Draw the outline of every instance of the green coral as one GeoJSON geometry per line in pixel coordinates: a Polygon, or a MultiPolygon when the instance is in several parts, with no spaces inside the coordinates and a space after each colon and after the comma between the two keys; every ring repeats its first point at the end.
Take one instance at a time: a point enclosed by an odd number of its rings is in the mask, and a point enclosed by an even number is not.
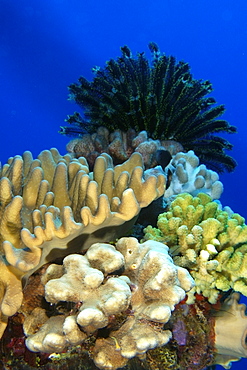
{"type": "Polygon", "coordinates": [[[215,98],[206,96],[213,91],[212,84],[208,81],[197,80],[193,78],[188,63],[181,61],[177,62],[174,57],[161,54],[157,45],[153,42],[148,45],[152,55],[152,63],[145,57],[144,53],[138,53],[137,57],[133,57],[129,48],[125,46],[121,48],[122,54],[119,58],[107,61],[105,68],[95,67],[93,71],[95,76],[92,82],[83,77],[79,77],[79,82],[69,85],[70,98],[83,108],[84,115],[82,116],[77,112],[69,116],[67,120],[70,126],[61,127],[60,133],[73,136],[82,136],[85,132],[94,133],[101,126],[105,127],[111,132],[117,130],[126,131],[133,128],[137,132],[145,130],[152,139],[167,140],[174,140],[182,144],[186,151],[191,150],[210,168],[218,172],[231,171],[235,168],[236,162],[232,157],[225,153],[225,150],[232,149],[232,145],[224,138],[217,136],[219,132],[235,133],[237,129],[226,121],[219,118],[225,111],[224,105],[216,105],[215,98]]]}
{"type": "Polygon", "coordinates": [[[170,206],[168,211],[158,216],[157,229],[149,226],[145,229],[145,240],[150,239],[160,241],[168,245],[170,249],[170,253],[173,257],[175,263],[180,266],[187,268],[196,282],[196,287],[189,293],[189,298],[192,302],[194,293],[202,294],[209,299],[209,303],[216,303],[220,291],[227,291],[231,288],[247,296],[247,229],[244,218],[237,214],[230,215],[225,211],[220,209],[217,203],[212,201],[207,194],[201,193],[194,197],[187,193],[184,193],[177,196],[170,206]]]}

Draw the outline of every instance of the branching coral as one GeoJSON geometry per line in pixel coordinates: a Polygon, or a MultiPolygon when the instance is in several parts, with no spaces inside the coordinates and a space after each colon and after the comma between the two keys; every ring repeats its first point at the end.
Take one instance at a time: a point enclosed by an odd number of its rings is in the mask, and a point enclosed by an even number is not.
{"type": "Polygon", "coordinates": [[[213,106],[217,102],[211,97],[205,97],[213,91],[210,81],[193,80],[188,63],[181,61],[177,63],[174,57],[160,54],[158,47],[155,43],[150,43],[149,48],[154,58],[151,65],[142,52],[138,54],[136,58],[132,57],[130,49],[126,46],[121,48],[122,56],[116,60],[110,59],[104,69],[98,68],[93,69],[95,76],[92,83],[80,76],[78,84],[73,84],[69,86],[71,100],[75,100],[84,110],[84,119],[78,112],[68,118],[67,122],[73,125],[72,127],[61,127],[61,133],[68,135],[80,135],[86,132],[93,133],[101,126],[105,127],[111,132],[117,129],[125,132],[132,127],[137,132],[145,130],[152,139],[174,140],[182,144],[185,150],[193,150],[208,167],[219,172],[227,170],[232,171],[236,165],[235,160],[225,153],[225,149],[229,150],[233,147],[227,140],[213,134],[221,132],[234,133],[237,129],[224,120],[218,118],[224,111],[224,105],[213,106]]]}
{"type": "Polygon", "coordinates": [[[0,289],[1,337],[7,322],[7,317],[13,315],[21,305],[22,299],[22,291],[21,278],[28,276],[46,262],[85,249],[93,242],[100,240],[108,241],[124,233],[133,223],[141,208],[146,206],[164,193],[164,176],[159,174],[150,176],[143,173],[143,164],[141,156],[137,153],[121,165],[114,167],[110,155],[104,154],[98,158],[91,174],[85,158],[74,159],[69,155],[61,156],[56,149],[44,151],[34,160],[30,152],[25,152],[22,157],[18,156],[9,159],[8,164],[4,165],[1,171],[0,190],[0,264],[1,268],[0,289]]]}
{"type": "Polygon", "coordinates": [[[216,202],[212,202],[210,197],[203,193],[198,194],[197,197],[193,197],[189,194],[185,193],[177,196],[170,206],[169,211],[159,215],[157,224],[158,230],[149,226],[145,229],[145,239],[152,239],[163,242],[170,247],[170,252],[173,256],[175,263],[188,269],[195,281],[196,285],[189,294],[189,298],[188,302],[192,302],[194,298],[193,295],[196,292],[203,295],[208,298],[210,303],[216,303],[220,292],[227,291],[231,288],[247,296],[247,228],[242,217],[237,214],[230,215],[225,211],[220,210],[216,202]]]}
{"type": "MultiPolygon", "coordinates": [[[[101,243],[93,244],[84,256],[78,255],[71,255],[64,258],[63,266],[50,265],[43,279],[45,286],[45,297],[48,302],[55,303],[62,301],[73,302],[76,306],[69,312],[49,318],[35,334],[28,324],[27,336],[27,345],[32,351],[59,352],[71,344],[75,345],[83,342],[98,329],[106,328],[104,339],[99,334],[92,352],[92,356],[96,365],[102,369],[116,369],[125,365],[128,359],[144,354],[147,350],[166,344],[171,336],[171,331],[163,329],[163,324],[169,321],[173,309],[185,296],[185,291],[190,290],[194,283],[187,270],[174,265],[172,259],[168,254],[168,248],[161,243],[150,241],[141,244],[134,238],[121,238],[115,246],[101,243]]],[[[32,315],[33,325],[37,331],[36,313],[32,315]]],[[[43,313],[40,313],[41,325],[43,324],[43,313]]]]}

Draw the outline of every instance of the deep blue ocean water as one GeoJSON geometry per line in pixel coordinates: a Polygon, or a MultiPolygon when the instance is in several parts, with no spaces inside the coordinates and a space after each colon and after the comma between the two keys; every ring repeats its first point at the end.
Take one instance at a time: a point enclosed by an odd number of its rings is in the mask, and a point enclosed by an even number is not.
{"type": "MultiPolygon", "coordinates": [[[[0,0],[0,94],[1,98],[0,115],[0,159],[4,164],[9,157],[30,149],[36,157],[41,150],[57,147],[63,155],[69,139],[58,134],[59,128],[68,114],[72,114],[78,107],[67,100],[67,86],[78,79],[80,75],[92,79],[91,67],[104,65],[105,61],[120,55],[120,46],[128,45],[133,53],[145,51],[149,55],[147,45],[151,40],[158,44],[162,52],[174,55],[177,59],[189,62],[194,78],[212,81],[214,89],[213,95],[218,103],[226,105],[226,112],[223,117],[238,128],[238,134],[228,135],[227,139],[235,145],[231,155],[240,163],[233,173],[220,175],[225,189],[221,200],[224,205],[228,205],[247,219],[246,189],[247,185],[247,151],[246,147],[247,139],[247,90],[247,0],[155,0],[151,1],[139,0],[106,1],[93,0],[0,0]]],[[[247,359],[233,365],[233,369],[247,369],[247,359]]]]}

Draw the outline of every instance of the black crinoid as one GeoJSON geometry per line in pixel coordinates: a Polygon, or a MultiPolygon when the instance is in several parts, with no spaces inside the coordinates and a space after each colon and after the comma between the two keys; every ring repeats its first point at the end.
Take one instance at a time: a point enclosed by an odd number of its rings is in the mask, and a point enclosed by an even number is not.
{"type": "Polygon", "coordinates": [[[181,61],[177,62],[174,57],[161,54],[158,47],[155,43],[150,43],[149,48],[152,54],[152,62],[149,62],[143,53],[138,53],[136,57],[132,56],[130,49],[126,46],[121,48],[122,56],[108,61],[103,69],[98,67],[93,69],[95,76],[91,83],[83,77],[79,77],[79,83],[69,85],[70,97],[85,110],[83,118],[79,113],[69,116],[67,120],[72,126],[62,127],[60,132],[65,135],[80,136],[85,132],[94,133],[100,125],[106,127],[110,132],[116,130],[126,131],[130,128],[134,128],[137,132],[145,130],[152,139],[167,140],[174,140],[182,144],[185,150],[193,150],[208,167],[218,172],[231,171],[236,167],[236,161],[224,151],[232,149],[232,145],[225,139],[216,135],[219,132],[235,133],[237,129],[224,120],[218,119],[225,110],[224,105],[216,105],[215,99],[206,95],[212,92],[212,84],[208,81],[197,80],[193,79],[188,63],[181,61]]]}

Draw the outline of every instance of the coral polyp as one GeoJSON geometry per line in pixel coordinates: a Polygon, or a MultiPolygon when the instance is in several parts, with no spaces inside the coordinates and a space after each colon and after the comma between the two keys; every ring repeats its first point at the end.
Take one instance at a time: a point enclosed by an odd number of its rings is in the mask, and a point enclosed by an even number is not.
{"type": "Polygon", "coordinates": [[[235,133],[236,128],[220,118],[225,110],[224,105],[216,105],[215,99],[209,95],[212,91],[212,84],[208,81],[197,80],[193,78],[188,63],[181,61],[177,62],[175,57],[161,54],[158,47],[155,43],[150,43],[149,48],[152,54],[152,62],[150,63],[143,53],[138,53],[135,58],[127,46],[121,47],[122,55],[115,60],[111,59],[107,61],[105,69],[99,67],[92,69],[95,75],[93,81],[89,82],[86,78],[80,77],[78,83],[74,83],[69,86],[70,98],[83,108],[84,113],[83,117],[77,112],[69,116],[67,122],[72,126],[62,127],[60,132],[65,135],[80,136],[87,132],[91,134],[102,126],[106,128],[111,132],[118,130],[126,132],[131,128],[138,132],[145,130],[153,140],[173,140],[179,142],[186,150],[193,150],[208,167],[218,172],[231,171],[236,167],[236,161],[224,151],[232,149],[232,145],[225,139],[216,135],[220,132],[235,133]]]}

